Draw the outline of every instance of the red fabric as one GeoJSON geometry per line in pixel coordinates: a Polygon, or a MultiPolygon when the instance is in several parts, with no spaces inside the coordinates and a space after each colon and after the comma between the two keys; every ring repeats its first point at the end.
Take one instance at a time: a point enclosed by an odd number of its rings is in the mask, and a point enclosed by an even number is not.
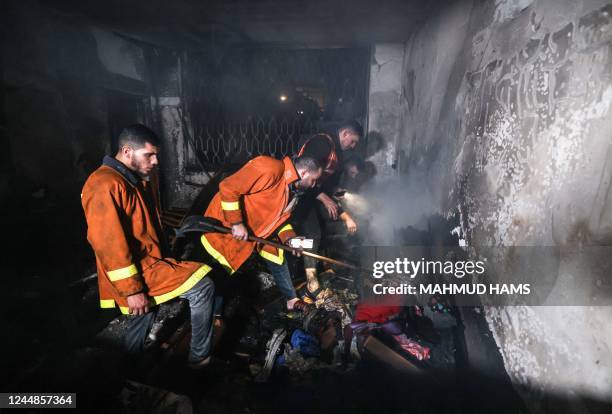
{"type": "Polygon", "coordinates": [[[375,306],[363,304],[358,304],[356,308],[355,321],[365,321],[373,323],[383,323],[387,321],[389,317],[395,315],[399,313],[402,307],[396,306],[375,306]]]}

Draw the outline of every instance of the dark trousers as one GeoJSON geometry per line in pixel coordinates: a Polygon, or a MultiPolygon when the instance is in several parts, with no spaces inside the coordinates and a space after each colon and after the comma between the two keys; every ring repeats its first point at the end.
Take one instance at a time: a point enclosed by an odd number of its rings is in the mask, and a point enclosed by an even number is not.
{"type": "MultiPolygon", "coordinates": [[[[207,357],[211,351],[213,328],[213,320],[214,284],[213,280],[207,276],[202,279],[188,291],[179,296],[189,301],[192,333],[189,358],[190,362],[197,362],[207,357]]],[[[125,347],[129,353],[137,353],[143,350],[145,341],[155,319],[156,309],[144,315],[134,316],[129,316],[130,320],[130,324],[127,332],[124,338],[125,347]]]]}

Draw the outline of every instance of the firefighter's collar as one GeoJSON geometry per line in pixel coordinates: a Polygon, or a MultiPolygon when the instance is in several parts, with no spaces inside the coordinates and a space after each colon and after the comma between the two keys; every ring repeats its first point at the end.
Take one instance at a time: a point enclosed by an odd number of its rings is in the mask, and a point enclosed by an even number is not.
{"type": "Polygon", "coordinates": [[[290,157],[284,157],[282,161],[283,161],[284,165],[284,176],[285,180],[288,185],[300,179],[300,178],[294,165],[290,157]]]}
{"type": "Polygon", "coordinates": [[[109,156],[105,156],[103,160],[103,165],[107,166],[112,168],[121,174],[128,182],[134,186],[138,185],[139,181],[138,179],[131,170],[127,168],[124,164],[114,158],[109,156]]]}

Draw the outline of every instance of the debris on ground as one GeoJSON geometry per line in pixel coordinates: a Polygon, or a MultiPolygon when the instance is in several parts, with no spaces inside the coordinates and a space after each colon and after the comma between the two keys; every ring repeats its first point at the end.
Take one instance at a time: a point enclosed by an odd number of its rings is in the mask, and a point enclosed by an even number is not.
{"type": "Polygon", "coordinates": [[[429,360],[431,356],[431,350],[429,347],[422,345],[415,339],[406,337],[406,334],[403,333],[398,335],[392,335],[397,342],[401,348],[420,361],[425,360],[429,360]]]}
{"type": "Polygon", "coordinates": [[[176,394],[167,390],[158,388],[128,380],[125,384],[118,397],[124,412],[144,412],[152,414],[191,414],[193,411],[192,402],[187,396],[176,394]]]}
{"type": "Polygon", "coordinates": [[[262,369],[259,373],[255,378],[255,381],[260,383],[267,382],[274,366],[278,354],[280,350],[284,340],[287,334],[286,330],[282,328],[275,330],[272,336],[268,342],[266,348],[267,348],[267,352],[264,365],[262,369]]]}
{"type": "MultiPolygon", "coordinates": [[[[186,302],[182,300],[174,300],[163,304],[156,308],[156,316],[148,336],[146,346],[150,346],[154,343],[158,343],[170,337],[181,323],[184,318],[188,313],[188,306],[186,302]]],[[[115,318],[101,331],[96,336],[96,342],[101,345],[108,346],[114,348],[122,348],[122,344],[123,338],[129,326],[131,315],[120,315],[115,318]]]]}

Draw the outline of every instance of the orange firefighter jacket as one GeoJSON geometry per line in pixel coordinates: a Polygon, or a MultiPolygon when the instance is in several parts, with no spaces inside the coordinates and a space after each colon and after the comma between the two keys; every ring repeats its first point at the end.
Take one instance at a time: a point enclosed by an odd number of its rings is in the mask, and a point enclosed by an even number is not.
{"type": "MultiPolygon", "coordinates": [[[[282,161],[266,156],[259,156],[250,161],[237,172],[221,181],[218,193],[214,196],[204,215],[221,221],[224,226],[229,227],[233,224],[244,223],[250,234],[264,238],[277,235],[282,243],[296,236],[290,224],[286,224],[292,209],[290,203],[291,199],[290,185],[300,178],[290,158],[286,156],[282,161]]],[[[269,246],[259,246],[255,242],[235,240],[231,234],[213,233],[206,233],[200,238],[207,252],[212,256],[232,275],[248,258],[256,247],[262,257],[275,263],[282,264],[284,260],[283,250],[279,250],[269,246]]]]}
{"type": "Polygon", "coordinates": [[[113,308],[118,306],[123,313],[128,313],[127,296],[144,291],[150,297],[152,305],[162,303],[174,298],[189,290],[211,270],[209,266],[194,262],[180,262],[168,257],[164,253],[163,235],[156,194],[150,183],[139,179],[119,161],[110,157],[105,157],[103,165],[91,174],[84,185],[81,196],[84,211],[88,227],[87,238],[93,248],[96,258],[99,284],[100,304],[101,308],[113,308]]]}

